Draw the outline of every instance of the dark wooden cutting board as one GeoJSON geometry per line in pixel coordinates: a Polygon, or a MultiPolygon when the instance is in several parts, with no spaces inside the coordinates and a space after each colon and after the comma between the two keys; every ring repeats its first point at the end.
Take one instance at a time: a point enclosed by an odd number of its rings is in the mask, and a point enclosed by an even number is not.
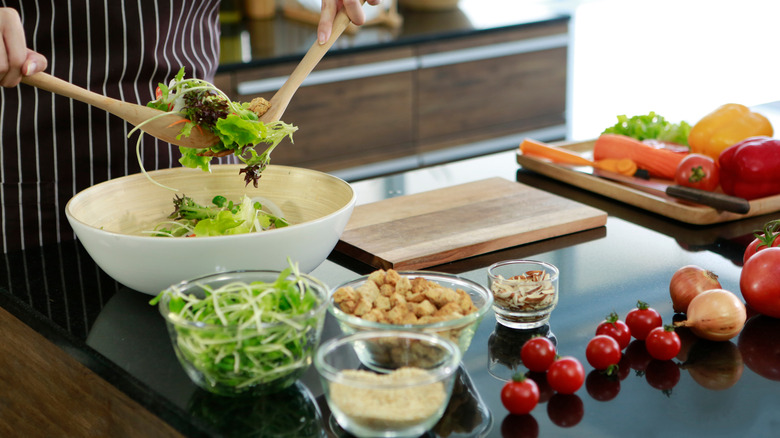
{"type": "Polygon", "coordinates": [[[607,215],[604,211],[516,182],[500,178],[492,178],[416,194],[392,198],[356,207],[335,249],[340,252],[377,268],[404,270],[420,269],[485,253],[606,225],[607,215]]]}

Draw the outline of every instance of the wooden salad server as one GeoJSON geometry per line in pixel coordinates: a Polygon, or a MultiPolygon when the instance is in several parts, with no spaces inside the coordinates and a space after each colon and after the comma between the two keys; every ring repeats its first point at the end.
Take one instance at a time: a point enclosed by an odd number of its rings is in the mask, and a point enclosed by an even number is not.
{"type": "Polygon", "coordinates": [[[302,59],[285,82],[270,100],[270,108],[259,119],[261,122],[268,123],[279,121],[291,100],[294,94],[306,78],[312,71],[330,48],[349,25],[350,21],[343,7],[335,17],[330,38],[326,43],[320,45],[318,41],[314,42],[302,59]]]}
{"type": "MultiPolygon", "coordinates": [[[[98,94],[45,73],[40,72],[22,79],[23,83],[86,103],[106,111],[136,126],[163,113],[159,110],[145,106],[122,101],[98,94]]],[[[181,130],[181,125],[175,123],[183,119],[179,114],[170,114],[156,119],[144,124],[140,129],[146,133],[166,142],[179,146],[194,148],[207,148],[218,143],[218,137],[212,133],[194,129],[189,137],[175,138],[181,130]]]]}

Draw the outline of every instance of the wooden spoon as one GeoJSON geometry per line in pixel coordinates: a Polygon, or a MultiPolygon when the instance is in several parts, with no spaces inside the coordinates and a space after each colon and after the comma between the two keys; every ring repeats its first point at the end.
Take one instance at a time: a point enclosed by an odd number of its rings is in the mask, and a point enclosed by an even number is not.
{"type": "MultiPolygon", "coordinates": [[[[330,38],[322,45],[316,40],[285,82],[269,101],[270,105],[269,109],[259,117],[259,122],[268,123],[279,121],[295,93],[305,79],[313,70],[329,49],[350,24],[350,19],[342,8],[335,17],[330,38]]],[[[217,152],[206,151],[199,154],[203,156],[220,157],[233,154],[233,150],[226,150],[217,152]]],[[[364,0],[360,0],[362,5],[364,0]]]]}
{"type": "MultiPolygon", "coordinates": [[[[106,111],[123,119],[135,126],[165,113],[159,110],[141,105],[125,102],[101,95],[72,84],[45,73],[38,73],[22,79],[23,83],[86,103],[106,111]]],[[[175,145],[192,148],[207,148],[218,143],[218,137],[210,132],[202,132],[196,129],[188,137],[176,138],[181,130],[181,126],[172,124],[183,119],[179,114],[169,114],[146,123],[140,129],[156,138],[175,145]]]]}
{"type": "Polygon", "coordinates": [[[334,20],[331,35],[328,41],[323,44],[315,41],[286,81],[269,101],[271,105],[269,109],[259,119],[261,122],[268,123],[279,121],[295,93],[305,79],[313,70],[329,49],[346,29],[350,23],[350,21],[343,7],[337,14],[334,20]]]}

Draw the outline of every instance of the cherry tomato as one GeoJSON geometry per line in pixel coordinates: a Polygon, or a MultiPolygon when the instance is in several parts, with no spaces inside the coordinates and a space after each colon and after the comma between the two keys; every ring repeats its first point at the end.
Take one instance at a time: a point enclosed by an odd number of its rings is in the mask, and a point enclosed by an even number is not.
{"type": "Polygon", "coordinates": [[[155,97],[156,99],[160,99],[162,96],[162,91],[160,87],[158,86],[155,91],[155,97]]]}
{"type": "Polygon", "coordinates": [[[776,233],[769,237],[765,240],[762,238],[755,238],[747,247],[744,253],[743,258],[743,264],[747,262],[748,259],[762,249],[766,249],[772,247],[776,247],[780,246],[780,233],[776,233]]]}
{"type": "Polygon", "coordinates": [[[527,378],[521,374],[518,374],[510,381],[505,384],[501,392],[501,401],[506,408],[511,414],[520,415],[527,414],[532,411],[539,401],[539,391],[535,382],[531,379],[527,378]]]}
{"type": "Polygon", "coordinates": [[[609,335],[597,335],[588,342],[586,349],[586,357],[589,364],[598,370],[606,370],[617,365],[622,356],[621,349],[617,341],[609,335]]]}
{"type": "Polygon", "coordinates": [[[583,385],[585,377],[584,369],[581,363],[575,358],[570,356],[566,356],[558,359],[550,366],[547,372],[547,380],[551,387],[557,392],[563,394],[573,394],[583,385]]]}
{"type": "Polygon", "coordinates": [[[548,338],[540,336],[531,339],[525,342],[521,349],[520,356],[525,367],[534,372],[545,372],[555,360],[556,356],[556,347],[548,338]]]}
{"type": "Polygon", "coordinates": [[[746,302],[751,308],[759,313],[776,318],[780,318],[780,280],[780,247],[774,247],[759,251],[749,259],[743,266],[740,278],[740,290],[746,302]]]}
{"type": "Polygon", "coordinates": [[[668,325],[663,327],[657,327],[651,330],[645,341],[648,352],[654,359],[663,360],[669,360],[677,356],[681,349],[681,339],[674,330],[673,326],[668,325]]]}
{"type": "Polygon", "coordinates": [[[649,307],[647,303],[640,301],[637,302],[637,307],[628,312],[626,316],[625,321],[633,337],[638,340],[645,340],[650,331],[656,327],[662,326],[662,316],[654,309],[649,307]]]}
{"type": "Polygon", "coordinates": [[[551,422],[560,427],[565,428],[572,427],[578,424],[582,419],[584,415],[584,405],[580,397],[575,394],[563,394],[559,393],[554,395],[550,400],[547,406],[547,412],[551,422]]]}
{"type": "Polygon", "coordinates": [[[763,249],[780,246],[780,220],[773,220],[766,223],[762,231],[754,233],[755,238],[749,243],[745,250],[743,257],[743,266],[751,256],[763,249]]]}
{"type": "Polygon", "coordinates": [[[645,377],[648,384],[652,387],[662,391],[669,396],[673,387],[676,386],[680,378],[680,373],[679,366],[673,361],[668,360],[664,361],[656,360],[652,360],[648,365],[646,370],[645,377]]]}
{"type": "Polygon", "coordinates": [[[585,382],[586,392],[595,400],[605,402],[613,399],[618,395],[621,386],[619,376],[609,374],[596,370],[592,370],[587,376],[585,382]]]}
{"type": "Polygon", "coordinates": [[[618,343],[621,350],[627,347],[631,340],[631,335],[630,330],[624,321],[620,320],[618,314],[612,311],[597,327],[595,334],[598,335],[607,335],[613,337],[618,343]]]}
{"type": "Polygon", "coordinates": [[[678,165],[675,176],[675,182],[680,185],[710,191],[715,190],[719,185],[719,178],[720,176],[718,164],[713,158],[701,154],[691,153],[686,156],[678,165]]]}

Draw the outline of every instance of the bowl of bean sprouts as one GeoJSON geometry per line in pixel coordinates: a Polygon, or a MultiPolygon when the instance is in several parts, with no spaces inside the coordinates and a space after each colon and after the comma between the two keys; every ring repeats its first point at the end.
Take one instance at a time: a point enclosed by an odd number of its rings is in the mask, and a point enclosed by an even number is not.
{"type": "Polygon", "coordinates": [[[312,364],[314,353],[320,341],[328,302],[328,287],[315,278],[300,272],[293,266],[281,271],[236,271],[214,274],[179,283],[168,288],[152,300],[165,320],[175,353],[185,372],[195,384],[209,392],[225,396],[268,394],[278,392],[294,384],[312,364]]]}

